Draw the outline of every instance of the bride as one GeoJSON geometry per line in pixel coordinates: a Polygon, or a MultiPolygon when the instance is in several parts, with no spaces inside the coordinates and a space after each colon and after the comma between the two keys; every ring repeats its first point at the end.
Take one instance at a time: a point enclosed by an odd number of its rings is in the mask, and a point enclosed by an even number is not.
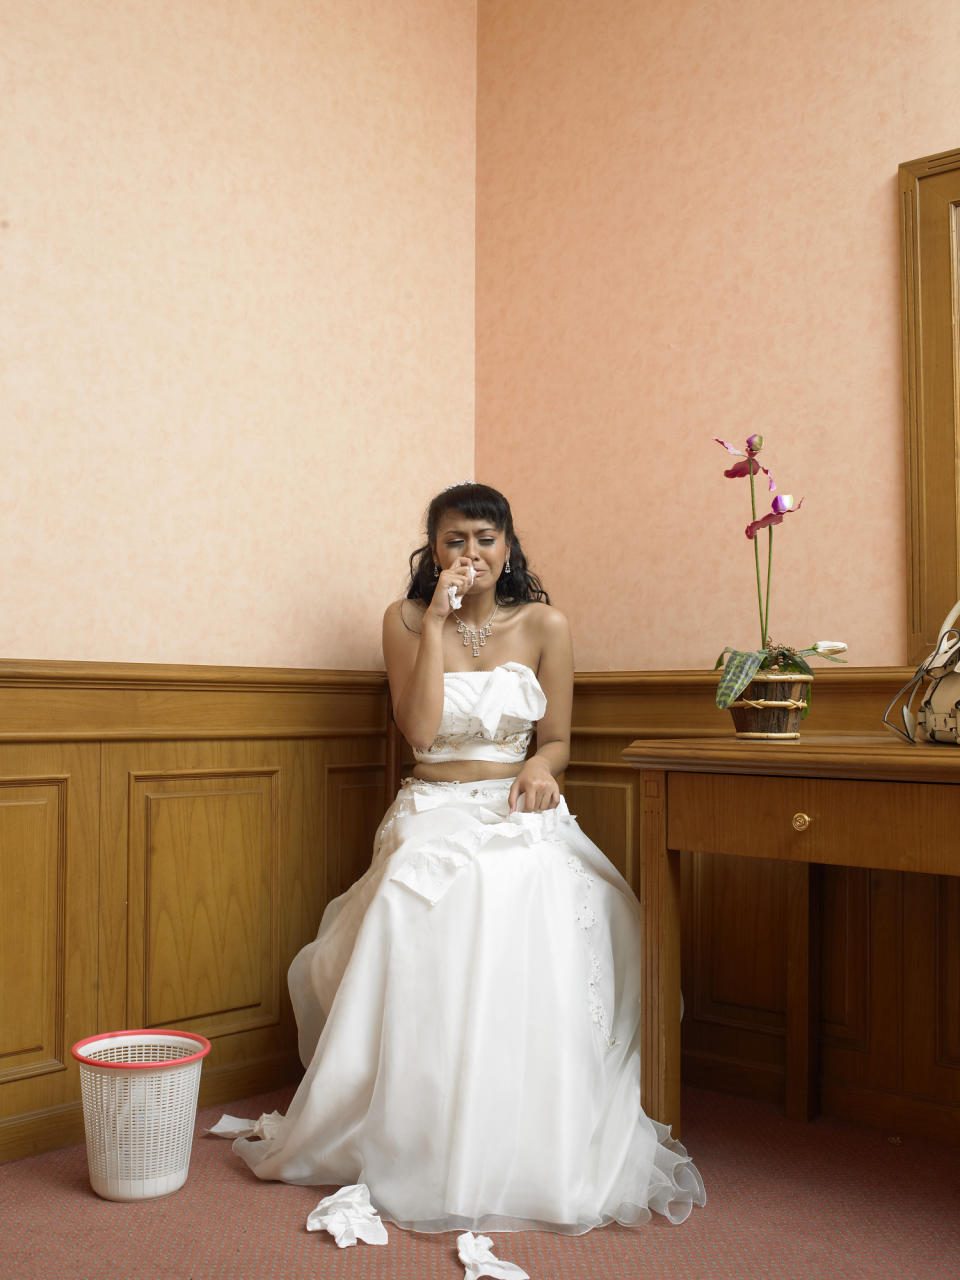
{"type": "Polygon", "coordinates": [[[325,910],[317,939],[295,957],[289,977],[306,1074],[286,1115],[259,1140],[239,1139],[234,1146],[261,1178],[306,1184],[367,1184],[374,1208],[399,1226],[422,1231],[544,1229],[577,1234],[610,1221],[640,1223],[654,1211],[677,1223],[705,1199],[701,1178],[683,1149],[640,1105],[640,949],[638,903],[625,881],[570,816],[556,780],[568,763],[573,675],[570,629],[526,564],[504,495],[486,485],[462,483],[436,496],[427,513],[427,544],[412,554],[408,597],[389,606],[384,617],[383,648],[396,721],[417,763],[378,829],[370,870],[325,910]]]}

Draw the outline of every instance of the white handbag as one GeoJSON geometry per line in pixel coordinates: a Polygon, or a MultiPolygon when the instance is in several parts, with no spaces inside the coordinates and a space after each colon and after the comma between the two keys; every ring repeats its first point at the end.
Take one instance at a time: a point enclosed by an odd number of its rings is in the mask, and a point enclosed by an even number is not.
{"type": "Polygon", "coordinates": [[[910,742],[927,740],[960,745],[960,673],[956,670],[960,659],[960,631],[954,625],[960,616],[959,600],[942,624],[935,648],[919,666],[914,676],[894,697],[884,713],[883,723],[910,742]],[[905,701],[901,709],[902,728],[887,717],[901,698],[905,701]],[[917,693],[924,685],[916,718],[911,709],[917,693]]]}

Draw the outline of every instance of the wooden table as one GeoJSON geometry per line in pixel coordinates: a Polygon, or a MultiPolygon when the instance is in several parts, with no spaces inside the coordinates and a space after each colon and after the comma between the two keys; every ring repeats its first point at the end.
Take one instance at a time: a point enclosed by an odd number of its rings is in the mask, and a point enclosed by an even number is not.
{"type": "Polygon", "coordinates": [[[786,1106],[789,1116],[807,1118],[814,1113],[816,1092],[818,864],[960,875],[960,750],[948,745],[902,743],[889,734],[804,734],[799,740],[779,742],[720,737],[637,740],[622,755],[641,772],[641,902],[644,933],[644,1020],[642,1044],[643,1103],[647,1113],[680,1131],[680,928],[679,853],[685,851],[771,858],[788,863],[786,1106]]]}

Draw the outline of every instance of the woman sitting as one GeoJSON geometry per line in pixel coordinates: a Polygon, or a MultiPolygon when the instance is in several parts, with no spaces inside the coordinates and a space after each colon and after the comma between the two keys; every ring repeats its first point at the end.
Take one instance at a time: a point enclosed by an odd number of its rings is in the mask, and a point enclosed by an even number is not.
{"type": "Polygon", "coordinates": [[[638,903],[626,882],[570,816],[556,780],[569,757],[573,662],[568,624],[526,565],[506,498],[488,486],[464,483],[439,494],[429,506],[426,544],[412,555],[408,596],[386,609],[382,641],[396,720],[418,763],[377,830],[371,868],[344,895],[327,905],[317,938],[295,957],[289,976],[306,1074],[277,1132],[267,1140],[234,1144],[259,1177],[308,1184],[366,1183],[375,1209],[400,1226],[422,1231],[546,1229],[576,1234],[607,1222],[640,1223],[655,1211],[678,1223],[705,1200],[701,1178],[681,1145],[640,1104],[641,956],[638,903]]]}

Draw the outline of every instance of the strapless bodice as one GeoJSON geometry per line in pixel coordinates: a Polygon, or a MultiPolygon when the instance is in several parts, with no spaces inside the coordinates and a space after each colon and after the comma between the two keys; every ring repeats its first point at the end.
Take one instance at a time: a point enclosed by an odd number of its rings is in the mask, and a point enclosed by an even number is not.
{"type": "Polygon", "coordinates": [[[541,719],[546,709],[546,698],[532,669],[520,663],[509,662],[487,671],[475,670],[444,673],[444,700],[442,716],[434,742],[425,750],[413,750],[414,758],[420,763],[440,763],[463,760],[476,760],[519,763],[525,758],[535,722],[541,719]]]}

